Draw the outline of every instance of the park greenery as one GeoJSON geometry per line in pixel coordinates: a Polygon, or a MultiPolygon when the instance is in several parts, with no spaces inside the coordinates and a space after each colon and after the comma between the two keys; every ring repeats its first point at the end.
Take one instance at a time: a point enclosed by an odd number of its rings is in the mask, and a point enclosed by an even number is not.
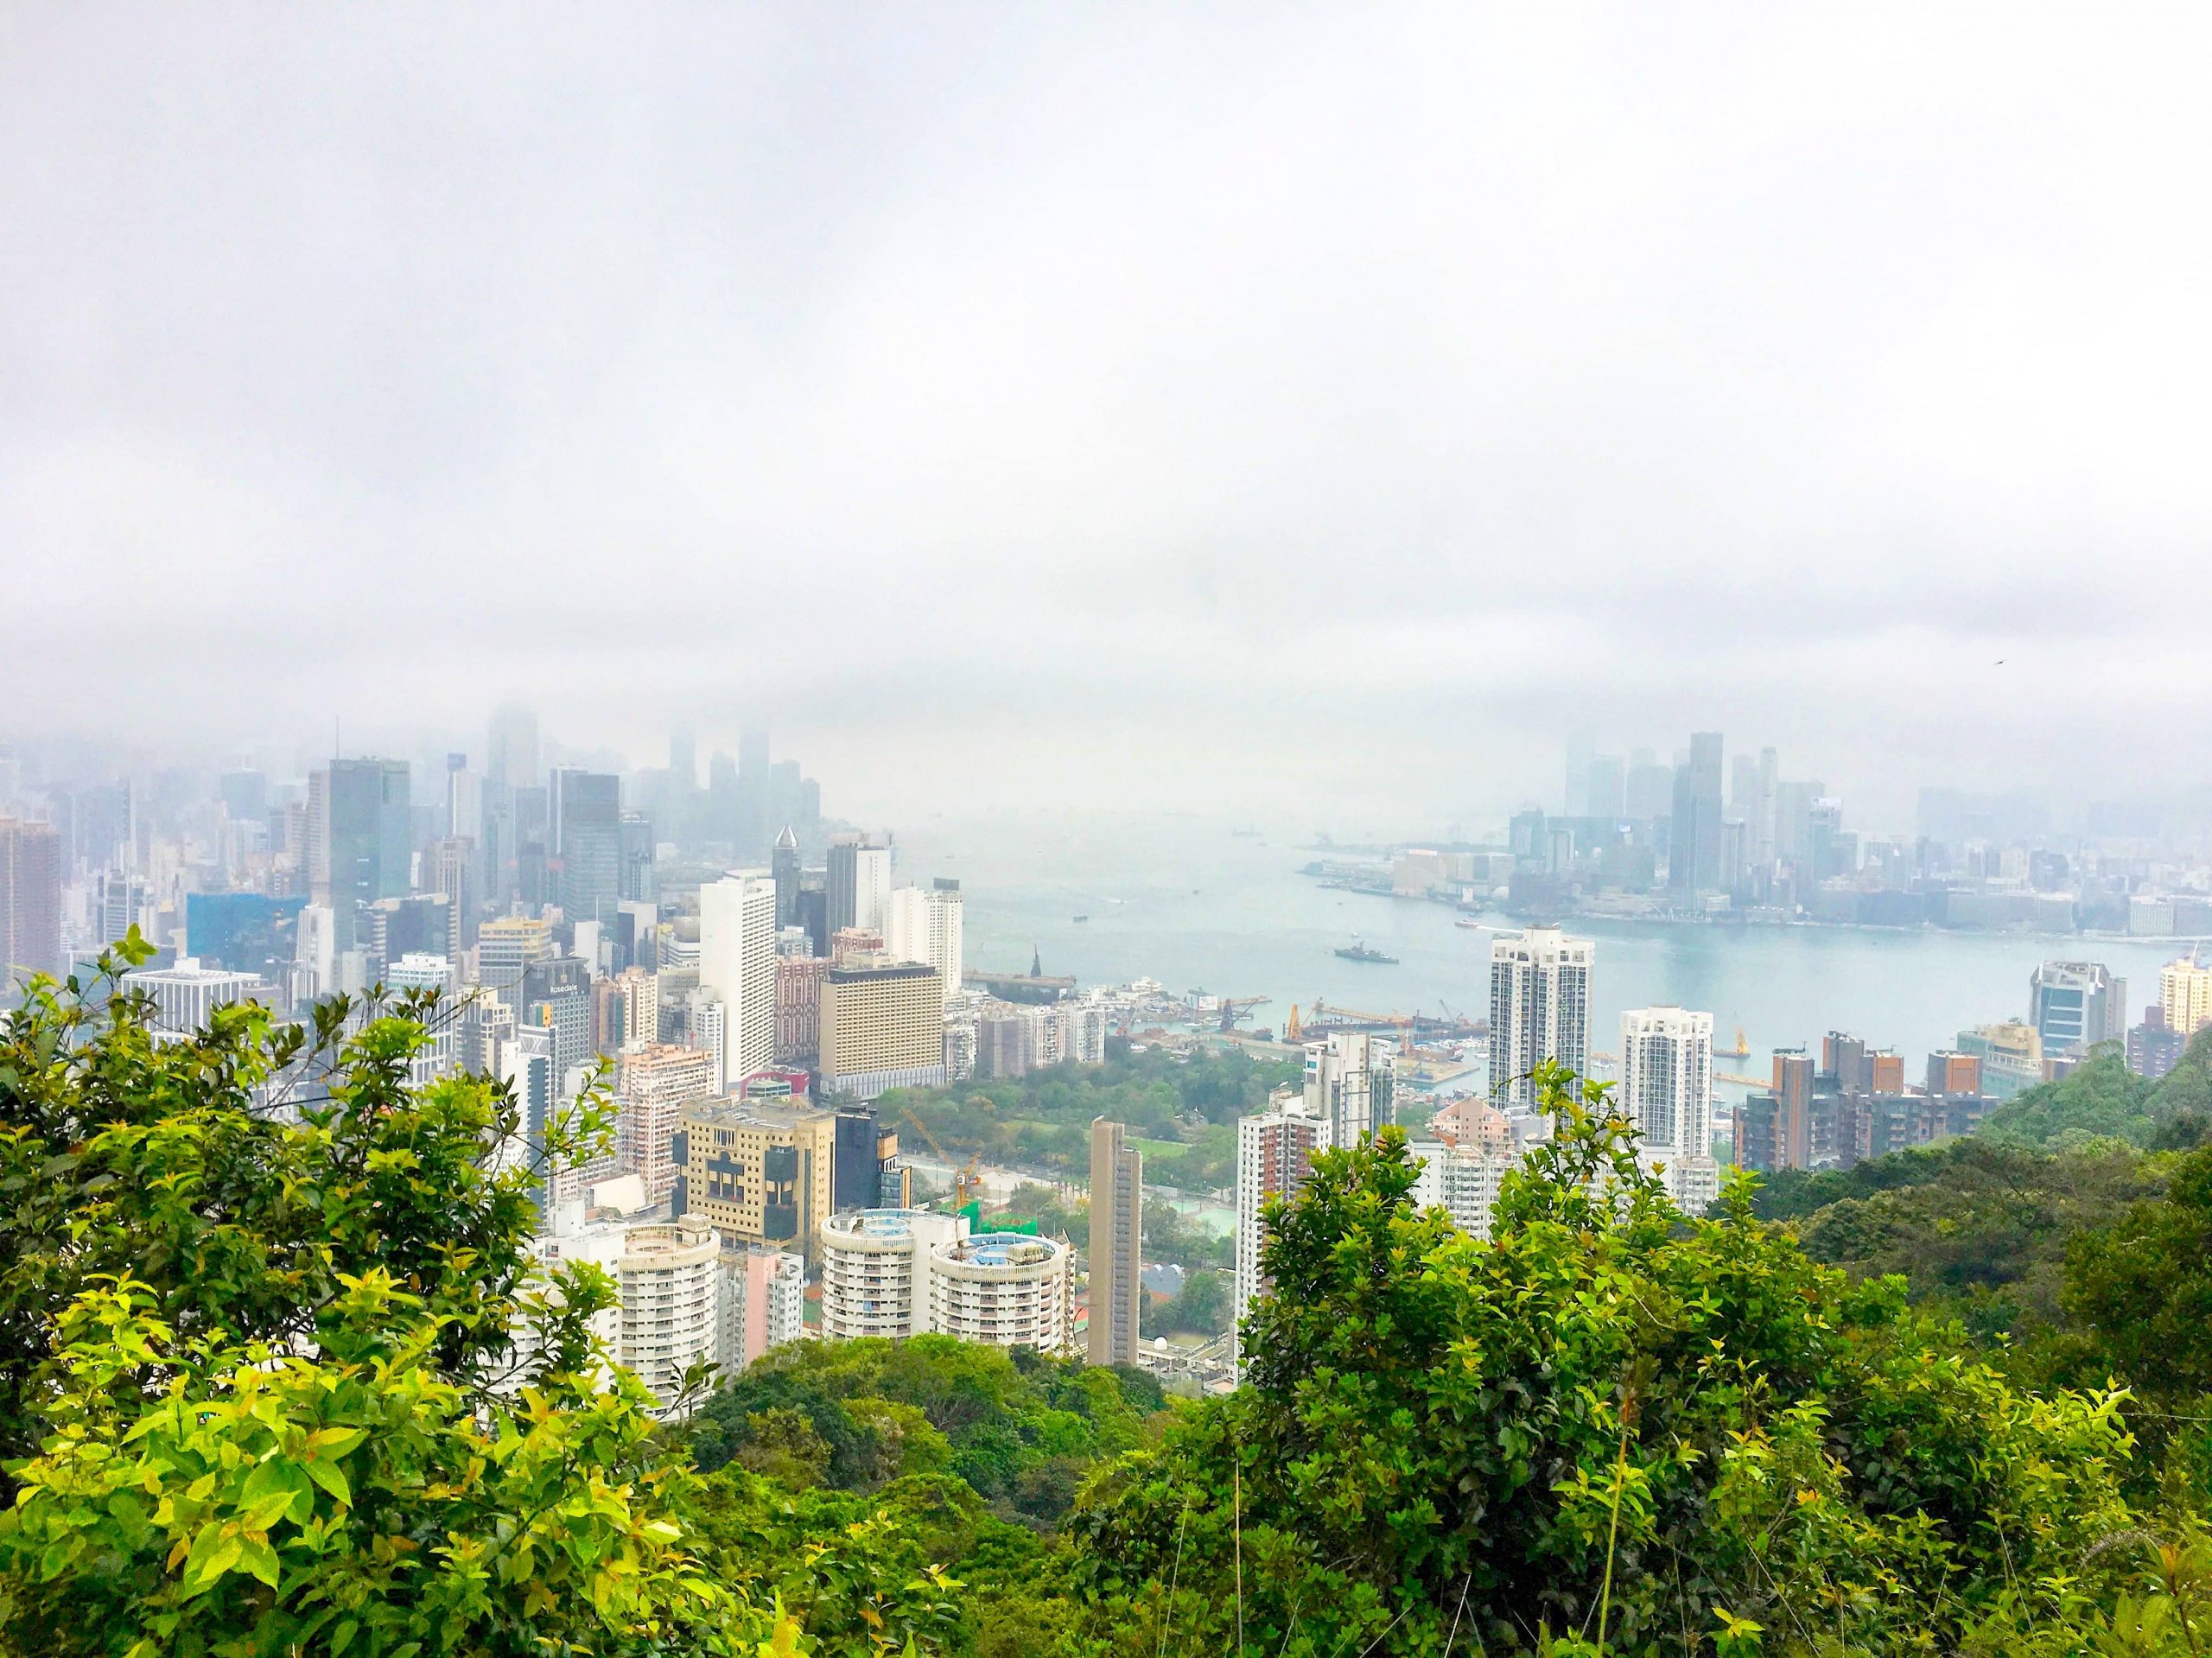
{"type": "Polygon", "coordinates": [[[1599,1087],[1539,1077],[1558,1132],[1506,1185],[1488,1238],[1412,1202],[1414,1166],[1398,1131],[1319,1157],[1304,1188],[1271,1208],[1242,1388],[1206,1401],[1166,1400],[1142,1374],[938,1340],[798,1344],[696,1388],[667,1422],[592,1337],[612,1286],[589,1268],[537,1267],[528,1195],[537,1159],[589,1150],[608,1127],[595,1094],[537,1144],[495,1080],[406,1081],[435,1001],[332,1005],[302,1029],[243,1007],[172,1039],[105,975],[81,987],[39,983],[0,1038],[0,1655],[599,1655],[1439,1658],[1440,1655],[2197,1655],[2212,1648],[2212,1150],[2063,1139],[2055,1152],[1995,1140],[1759,1187],[1739,1176],[1710,1217],[1676,1212],[1599,1087]]]}
{"type": "Polygon", "coordinates": [[[1259,1060],[1241,1051],[1198,1050],[1184,1055],[1155,1046],[1137,1051],[1125,1040],[1112,1039],[1102,1065],[1058,1064],[1018,1078],[969,1080],[942,1087],[896,1090],[883,1096],[880,1108],[891,1121],[911,1110],[948,1153],[1064,1178],[1086,1178],[1090,1125],[1099,1115],[1125,1124],[1145,1153],[1147,1183],[1201,1194],[1234,1183],[1236,1120],[1262,1109],[1270,1090],[1299,1079],[1299,1062],[1259,1060]]]}

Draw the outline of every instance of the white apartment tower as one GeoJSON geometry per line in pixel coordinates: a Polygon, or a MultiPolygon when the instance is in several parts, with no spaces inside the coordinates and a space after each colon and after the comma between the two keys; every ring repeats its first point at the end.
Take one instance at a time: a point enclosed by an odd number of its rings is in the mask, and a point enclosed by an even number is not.
{"type": "Polygon", "coordinates": [[[965,1225],[959,1217],[912,1210],[853,1210],[833,1216],[822,1230],[822,1331],[824,1339],[850,1339],[867,1337],[904,1337],[930,1331],[929,1282],[931,1252],[938,1245],[957,1241],[965,1225]]]}
{"type": "Polygon", "coordinates": [[[966,1340],[1007,1347],[1028,1346],[1047,1354],[1068,1353],[1072,1324],[1072,1260],[1070,1248],[1060,1241],[1022,1234],[984,1233],[933,1246],[929,1267],[930,1324],[934,1331],[966,1340]]]}
{"type": "Polygon", "coordinates": [[[1306,1044],[1303,1098],[1306,1115],[1327,1124],[1330,1145],[1345,1148],[1394,1121],[1395,1054],[1385,1039],[1356,1032],[1332,1032],[1324,1039],[1306,1044]]]}
{"type": "Polygon", "coordinates": [[[947,1004],[960,994],[963,968],[963,933],[964,904],[957,880],[938,880],[930,888],[907,886],[889,894],[885,936],[887,954],[899,961],[925,964],[938,969],[947,1004]]]}
{"type": "Polygon", "coordinates": [[[700,989],[721,1002],[724,1011],[722,1086],[731,1088],[775,1064],[776,919],[774,881],[767,870],[750,869],[735,872],[700,887],[700,989]]]}
{"type": "Polygon", "coordinates": [[[1718,1194],[1718,1169],[1712,1155],[1712,1014],[1664,1005],[1624,1013],[1621,1027],[1621,1110],[1641,1130],[1640,1158],[1661,1174],[1670,1196],[1689,1214],[1700,1215],[1718,1194]]]}
{"type": "Polygon", "coordinates": [[[1591,941],[1568,938],[1556,928],[1540,928],[1497,936],[1491,948],[1489,1051],[1490,1098],[1505,1106],[1535,1109],[1538,1093],[1529,1075],[1541,1061],[1554,1060],[1581,1077],[1588,1073],[1590,1042],[1590,979],[1595,949],[1591,941]]]}

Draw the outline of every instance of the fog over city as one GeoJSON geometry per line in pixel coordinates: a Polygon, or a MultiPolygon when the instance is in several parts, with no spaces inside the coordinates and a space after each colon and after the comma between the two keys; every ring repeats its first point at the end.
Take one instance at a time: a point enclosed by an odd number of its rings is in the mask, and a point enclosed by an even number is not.
{"type": "Polygon", "coordinates": [[[1643,9],[954,9],[16,7],[0,12],[1,734],[221,753],[270,741],[411,753],[478,741],[493,705],[519,696],[560,740],[658,765],[679,721],[712,747],[760,717],[855,815],[1037,803],[1294,810],[1302,821],[1414,827],[1554,797],[1571,734],[1672,754],[1694,727],[1783,751],[1873,820],[1907,829],[1919,783],[2168,799],[2202,789],[2205,619],[2212,612],[2212,223],[2202,210],[2212,16],[1708,9],[1658,29],[1643,9]]]}

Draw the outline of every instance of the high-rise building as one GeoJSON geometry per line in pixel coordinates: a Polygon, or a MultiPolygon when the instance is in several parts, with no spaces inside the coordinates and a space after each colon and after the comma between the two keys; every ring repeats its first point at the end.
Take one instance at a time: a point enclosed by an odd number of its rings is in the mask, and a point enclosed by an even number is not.
{"type": "Polygon", "coordinates": [[[2129,1030],[2126,1040],[2126,1064],[2131,1070],[2152,1083],[2163,1079],[2178,1063],[2187,1045],[2187,1039],[2167,1026],[2164,1007],[2154,1002],[2145,1009],[2143,1022],[2129,1030]]]}
{"type": "Polygon", "coordinates": [[[184,950],[207,965],[250,975],[273,985],[287,984],[289,966],[297,958],[297,919],[306,904],[302,897],[274,898],[253,893],[193,893],[187,894],[184,950]]]}
{"type": "Polygon", "coordinates": [[[1505,1115],[1484,1101],[1463,1097],[1434,1114],[1427,1126],[1428,1138],[1414,1141],[1411,1149],[1422,1165],[1411,1196],[1418,1207],[1442,1206],[1461,1230],[1476,1238],[1489,1237],[1494,1208],[1501,1193],[1504,1178],[1520,1165],[1521,1158],[1510,1124],[1505,1115]]]}
{"type": "Polygon", "coordinates": [[[820,1229],[831,1214],[836,1117],[829,1112],[765,1102],[709,1101],[687,1104],[671,1153],[677,1173],[671,1200],[672,1215],[698,1214],[727,1236],[743,1242],[788,1246],[814,1254],[820,1229]]]}
{"type": "Polygon", "coordinates": [[[380,899],[401,897],[409,893],[412,856],[409,767],[404,760],[333,759],[328,767],[312,773],[309,778],[311,885],[315,900],[331,910],[338,950],[355,948],[357,907],[380,899]]]}
{"type": "Polygon", "coordinates": [[[701,886],[699,988],[722,1003],[725,1016],[724,1086],[734,1089],[751,1076],[771,1068],[776,1058],[776,950],[775,887],[766,870],[743,869],[701,886]]]}
{"type": "Polygon", "coordinates": [[[443,896],[448,901],[451,935],[446,954],[457,962],[462,950],[475,946],[480,922],[479,875],[474,842],[467,837],[449,836],[432,842],[424,854],[424,881],[428,892],[443,896]]]}
{"type": "Polygon", "coordinates": [[[735,834],[740,856],[757,860],[768,849],[772,776],[769,734],[765,725],[753,724],[741,727],[734,798],[735,834]]]}
{"type": "Polygon", "coordinates": [[[643,812],[626,811],[620,814],[620,867],[618,882],[619,896],[624,904],[653,904],[658,899],[658,842],[655,820],[643,812]]]}
{"type": "Polygon", "coordinates": [[[552,773],[553,850],[560,863],[559,903],[569,921],[607,921],[622,899],[623,844],[619,778],[564,766],[552,773]]]}
{"type": "Polygon", "coordinates": [[[934,1249],[958,1240],[967,1226],[962,1217],[905,1209],[864,1208],[842,1210],[824,1223],[822,1236],[822,1331],[824,1340],[841,1340],[874,1337],[899,1339],[931,1331],[929,1279],[934,1249]]]}
{"type": "Polygon", "coordinates": [[[944,998],[948,1002],[961,993],[963,969],[964,905],[958,881],[939,878],[927,889],[912,886],[897,889],[889,897],[886,932],[887,953],[897,960],[929,965],[938,970],[944,998]]]}
{"type": "Polygon", "coordinates": [[[509,703],[495,712],[491,723],[487,752],[487,780],[499,791],[536,785],[538,779],[538,730],[534,713],[521,706],[509,703]]]}
{"type": "Polygon", "coordinates": [[[2042,963],[2031,976],[2029,1021],[2037,1032],[2043,1055],[2049,1057],[2089,1050],[2102,1043],[2125,1040],[2126,1013],[2125,981],[2115,979],[2103,965],[2093,962],[2050,961],[2042,963]]]}
{"type": "Polygon", "coordinates": [[[929,1284],[931,1330],[964,1340],[1007,1347],[1030,1347],[1046,1354],[1065,1354],[1071,1346],[1072,1283],[1071,1255],[1067,1245],[1057,1240],[1019,1233],[983,1233],[939,1244],[931,1250],[929,1284]]]}
{"type": "Polygon", "coordinates": [[[1693,733],[1688,761],[1675,773],[1669,867],[1669,889],[1681,893],[1713,890],[1720,886],[1723,747],[1721,733],[1693,733]]]}
{"type": "Polygon", "coordinates": [[[1238,1331],[1252,1302],[1268,1285],[1259,1262],[1265,1239],[1264,1211],[1268,1200],[1294,1193],[1308,1177],[1313,1155],[1331,1147],[1327,1121],[1312,1115],[1302,1097],[1285,1095],[1270,1100],[1268,1111],[1239,1120],[1234,1305],[1234,1321],[1238,1331]]]}
{"type": "Polygon", "coordinates": [[[1090,1128],[1088,1358],[1094,1366],[1135,1362],[1139,1337],[1138,1311],[1143,1297],[1141,1243],[1142,1153],[1128,1143],[1124,1125],[1099,1116],[1090,1128]]]}
{"type": "Polygon", "coordinates": [[[686,1107],[714,1096],[711,1057],[699,1049],[654,1043],[624,1053],[620,1064],[618,1142],[623,1169],[641,1178],[648,1201],[658,1204],[671,1197],[678,1171],[672,1147],[686,1107]]]}
{"type": "Polygon", "coordinates": [[[1395,1053],[1384,1039],[1359,1032],[1332,1032],[1324,1039],[1304,1045],[1303,1098],[1307,1114],[1327,1124],[1330,1145],[1346,1148],[1394,1121],[1395,1053]]]}
{"type": "Polygon", "coordinates": [[[2180,1036],[2185,1043],[2196,1032],[2212,1022],[2212,969],[2192,956],[2162,966],[2159,975],[2159,1004],[2166,1028],[2180,1036]]]}
{"type": "Polygon", "coordinates": [[[2043,1049],[2036,1026],[2018,1021],[2005,1021],[1960,1032],[1955,1049],[1980,1060],[1986,1092],[1999,1100],[2008,1100],[2043,1080],[2043,1049]]]}
{"type": "Polygon", "coordinates": [[[145,993],[154,1003],[149,1029],[156,1040],[185,1040],[206,1027],[216,1008],[240,1001],[270,1000],[270,987],[254,975],[207,966],[188,956],[167,968],[142,968],[126,971],[120,979],[124,990],[145,993]]]}
{"type": "Polygon", "coordinates": [[[1700,1216],[1718,1195],[1718,1168],[1712,1156],[1712,1014],[1674,1007],[1657,1007],[1625,1013],[1621,1020],[1621,1111],[1642,1131],[1639,1154],[1647,1166],[1659,1169],[1670,1196],[1687,1213],[1700,1216]]]}
{"type": "Polygon", "coordinates": [[[1490,1097],[1495,1102],[1534,1110],[1539,1097],[1530,1073],[1544,1060],[1556,1061],[1580,1077],[1587,1074],[1589,1061],[1590,981],[1595,947],[1590,941],[1567,937],[1557,928],[1537,928],[1494,937],[1491,951],[1489,1051],[1490,1097]]]}
{"type": "Polygon", "coordinates": [[[830,1094],[871,1100],[892,1087],[938,1086],[943,1083],[944,998],[937,969],[919,964],[884,962],[830,968],[823,981],[819,1066],[822,1088],[830,1094]]]}
{"type": "Polygon", "coordinates": [[[798,924],[798,900],[802,875],[801,855],[796,835],[788,823],[779,829],[771,851],[771,870],[776,893],[776,918],[779,930],[798,924]]]}
{"type": "Polygon", "coordinates": [[[524,1001],[524,981],[530,969],[553,955],[552,923],[542,918],[505,917],[482,923],[478,931],[478,981],[488,994],[519,1013],[524,1001]]]}
{"type": "Polygon", "coordinates": [[[548,1136],[557,1110],[556,1032],[549,1027],[518,1025],[512,1035],[499,1041],[497,1074],[510,1086],[520,1115],[518,1136],[502,1149],[502,1163],[536,1171],[529,1197],[542,1217],[552,1212],[559,1172],[548,1152],[548,1136]]]}
{"type": "Polygon", "coordinates": [[[1599,754],[1591,759],[1587,772],[1587,816],[1598,819],[1620,819],[1626,812],[1626,775],[1624,762],[1618,755],[1599,754]]]}
{"type": "Polygon", "coordinates": [[[815,1062],[819,1053],[822,988],[831,963],[824,957],[779,955],[777,962],[777,1062],[815,1062]]]}
{"type": "Polygon", "coordinates": [[[890,851],[887,847],[871,843],[857,834],[840,834],[829,848],[826,877],[827,924],[830,934],[854,927],[880,934],[885,930],[891,886],[890,851]]]}

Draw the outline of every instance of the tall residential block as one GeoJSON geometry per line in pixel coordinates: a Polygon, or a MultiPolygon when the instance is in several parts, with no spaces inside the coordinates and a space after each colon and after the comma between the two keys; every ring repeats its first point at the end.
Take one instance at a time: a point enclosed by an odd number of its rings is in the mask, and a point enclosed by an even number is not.
{"type": "Polygon", "coordinates": [[[1385,1039],[1360,1032],[1332,1032],[1327,1038],[1305,1044],[1303,1099],[1308,1115],[1327,1124],[1330,1145],[1345,1148],[1394,1121],[1395,1053],[1385,1039]]]}
{"type": "Polygon", "coordinates": [[[1139,1337],[1138,1314],[1143,1292],[1141,1247],[1142,1154],[1128,1142],[1125,1126],[1099,1116],[1090,1128],[1088,1357],[1094,1366],[1135,1362],[1139,1337]]]}
{"type": "Polygon", "coordinates": [[[724,1011],[723,1084],[731,1090],[740,1087],[747,1078],[773,1066],[776,1058],[776,962],[775,889],[772,877],[765,871],[747,868],[701,886],[699,988],[722,1004],[724,1011]]]}
{"type": "Polygon", "coordinates": [[[1269,1110],[1238,1121],[1237,1203],[1233,1316],[1239,1331],[1252,1301],[1266,1289],[1268,1281],[1261,1267],[1261,1255],[1266,1239],[1264,1213],[1268,1200],[1294,1193],[1308,1177],[1313,1155],[1331,1147],[1327,1121],[1311,1114],[1302,1096],[1284,1095],[1270,1100],[1269,1110]]]}
{"type": "Polygon", "coordinates": [[[1711,1013],[1669,1007],[1656,1007],[1625,1013],[1622,1017],[1620,1064],[1622,1110],[1642,1131],[1639,1154],[1647,1166],[1658,1168],[1670,1196],[1688,1214],[1700,1216],[1718,1195],[1718,1166],[1711,1154],[1713,1080],[1711,1013]]]}
{"type": "Polygon", "coordinates": [[[1588,1073],[1590,1045],[1590,981],[1595,948],[1590,941],[1569,938],[1556,928],[1540,928],[1497,936],[1491,948],[1490,1037],[1490,1098],[1510,1107],[1535,1109],[1538,1093],[1529,1074],[1543,1060],[1557,1061],[1580,1077],[1588,1073]]]}
{"type": "Polygon", "coordinates": [[[909,886],[895,890],[887,901],[887,924],[885,932],[887,953],[898,960],[928,964],[938,970],[947,1002],[960,993],[963,972],[964,905],[958,881],[939,878],[928,888],[909,886]]]}
{"type": "Polygon", "coordinates": [[[2164,965],[2159,973],[2159,1003],[2166,1029],[2178,1035],[2185,1042],[2207,1024],[2212,1024],[2212,969],[2192,956],[2164,965]]]}
{"type": "Polygon", "coordinates": [[[34,973],[60,974],[62,968],[60,938],[61,853],[58,831],[51,825],[0,816],[0,1001],[10,1001],[22,979],[34,973]]]}

